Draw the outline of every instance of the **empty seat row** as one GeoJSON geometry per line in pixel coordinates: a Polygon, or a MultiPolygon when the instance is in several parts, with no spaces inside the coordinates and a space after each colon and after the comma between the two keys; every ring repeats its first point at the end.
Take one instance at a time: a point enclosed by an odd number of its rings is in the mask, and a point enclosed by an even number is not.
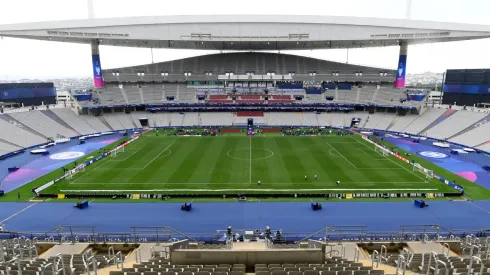
{"type": "MultiPolygon", "coordinates": [[[[183,268],[179,268],[153,267],[136,267],[131,268],[123,268],[122,272],[123,271],[128,272],[145,272],[150,271],[167,272],[229,272],[230,268],[226,267],[208,268],[187,267],[183,268]]],[[[245,267],[234,267],[230,270],[233,272],[234,271],[245,272],[245,267]]]]}
{"type": "Polygon", "coordinates": [[[151,269],[163,269],[165,268],[169,269],[173,268],[177,268],[184,269],[181,271],[190,271],[194,272],[201,271],[213,272],[214,271],[227,272],[231,270],[238,269],[238,272],[239,271],[245,267],[234,267],[232,268],[224,266],[220,267],[212,266],[205,265],[205,266],[192,265],[187,267],[169,265],[147,264],[136,264],[132,267],[134,268],[138,268],[138,272],[139,270],[144,268],[151,269]]]}
{"type": "Polygon", "coordinates": [[[364,275],[373,274],[380,275],[384,274],[384,270],[373,270],[341,271],[326,271],[308,270],[303,272],[299,271],[291,271],[278,270],[274,271],[270,271],[272,272],[264,271],[256,271],[256,275],[364,275]]]}
{"type": "Polygon", "coordinates": [[[222,272],[203,272],[205,271],[197,272],[189,272],[187,271],[177,272],[161,271],[163,272],[157,271],[134,272],[126,271],[110,271],[109,275],[245,275],[245,272],[240,271],[222,272]]]}
{"type": "Polygon", "coordinates": [[[367,267],[361,266],[349,266],[345,267],[339,266],[337,267],[298,267],[271,267],[267,268],[261,267],[257,267],[256,266],[255,271],[277,271],[281,270],[288,271],[299,271],[303,272],[308,271],[348,271],[367,270],[371,270],[372,268],[373,267],[365,266],[367,267]]]}

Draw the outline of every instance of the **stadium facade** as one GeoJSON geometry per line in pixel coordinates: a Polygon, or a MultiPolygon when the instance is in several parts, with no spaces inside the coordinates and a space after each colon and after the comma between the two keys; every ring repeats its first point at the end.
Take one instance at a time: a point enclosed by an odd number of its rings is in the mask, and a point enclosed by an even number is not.
{"type": "MultiPolygon", "coordinates": [[[[16,24],[0,26],[0,36],[73,43],[91,44],[95,88],[103,87],[102,67],[99,54],[99,45],[158,48],[217,50],[291,50],[356,48],[400,46],[400,57],[398,61],[395,88],[403,88],[405,83],[406,65],[409,45],[479,39],[490,37],[490,30],[489,26],[410,20],[346,17],[322,16],[237,15],[211,16],[170,16],[74,20],[16,24]]],[[[195,76],[191,70],[177,72],[181,75],[195,76]]]]}

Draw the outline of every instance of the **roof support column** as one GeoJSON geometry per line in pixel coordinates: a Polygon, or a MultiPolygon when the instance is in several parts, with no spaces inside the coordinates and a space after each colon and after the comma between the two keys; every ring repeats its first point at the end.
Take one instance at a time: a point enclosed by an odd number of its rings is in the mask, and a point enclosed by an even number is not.
{"type": "Polygon", "coordinates": [[[408,48],[408,44],[405,42],[401,42],[400,45],[399,62],[398,60],[397,74],[395,83],[394,87],[397,88],[405,88],[406,67],[407,61],[408,48]]]}
{"type": "Polygon", "coordinates": [[[93,40],[91,44],[92,58],[93,71],[94,85],[95,88],[102,88],[104,87],[104,83],[103,78],[101,65],[99,51],[99,41],[95,40],[93,40]]]}

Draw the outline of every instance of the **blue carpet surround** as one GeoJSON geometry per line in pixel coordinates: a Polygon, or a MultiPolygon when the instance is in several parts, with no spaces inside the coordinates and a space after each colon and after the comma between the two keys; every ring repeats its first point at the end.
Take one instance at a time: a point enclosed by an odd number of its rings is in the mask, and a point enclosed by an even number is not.
{"type": "Polygon", "coordinates": [[[0,162],[0,179],[1,187],[5,192],[9,192],[28,183],[65,165],[72,162],[77,159],[91,153],[116,141],[122,137],[122,134],[117,133],[98,137],[87,140],[85,144],[79,145],[77,139],[72,140],[67,143],[57,145],[48,148],[50,154],[46,156],[29,154],[29,150],[22,154],[0,162]],[[12,173],[7,173],[7,168],[12,166],[19,166],[20,169],[12,173]]]}
{"type": "Polygon", "coordinates": [[[199,203],[194,203],[192,212],[180,211],[180,203],[91,203],[88,209],[80,210],[73,207],[73,203],[0,203],[0,222],[7,230],[27,232],[45,232],[59,225],[95,226],[97,232],[131,232],[130,226],[170,226],[182,232],[211,236],[219,229],[225,229],[230,225],[237,229],[262,229],[268,225],[276,229],[281,229],[286,233],[306,236],[308,232],[315,232],[327,226],[352,225],[366,225],[368,231],[398,231],[402,225],[413,224],[437,224],[447,229],[474,230],[490,227],[490,201],[431,202],[430,207],[422,209],[414,207],[412,202],[331,202],[323,203],[323,211],[312,211],[309,202],[274,203],[270,202],[199,203]]]}
{"type": "MultiPolygon", "coordinates": [[[[472,153],[453,155],[450,151],[455,148],[460,149],[462,148],[454,145],[449,148],[442,148],[431,145],[435,141],[429,140],[422,140],[418,143],[413,142],[411,138],[391,137],[386,136],[385,140],[401,148],[414,154],[416,154],[429,161],[470,181],[474,182],[490,190],[490,173],[485,171],[482,167],[485,165],[490,165],[490,158],[483,154],[472,153]]],[[[454,179],[446,179],[451,181],[454,179]]]]}

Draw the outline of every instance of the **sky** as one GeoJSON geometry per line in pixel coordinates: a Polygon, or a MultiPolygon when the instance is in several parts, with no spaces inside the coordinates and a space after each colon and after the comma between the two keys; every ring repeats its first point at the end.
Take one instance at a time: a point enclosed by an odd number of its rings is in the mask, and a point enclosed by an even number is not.
{"type": "MultiPolygon", "coordinates": [[[[100,18],[142,16],[177,15],[250,14],[309,15],[328,15],[391,18],[405,19],[406,15],[406,0],[304,0],[298,1],[252,0],[242,1],[208,0],[93,0],[95,17],[100,18]]],[[[7,80],[27,78],[89,77],[92,71],[90,46],[74,44],[7,38],[2,38],[0,42],[0,79],[7,80]]],[[[466,68],[490,68],[490,39],[481,40],[409,46],[407,73],[443,72],[447,69],[466,68]]],[[[0,2],[0,24],[79,19],[88,19],[87,0],[22,0],[8,1],[0,2]]],[[[412,0],[411,19],[489,25],[490,0],[412,0]]],[[[151,63],[151,49],[110,47],[102,45],[100,49],[102,68],[112,68],[151,63]]],[[[348,63],[388,68],[396,68],[399,50],[398,46],[385,48],[353,49],[348,51],[348,63]]],[[[153,58],[155,62],[165,61],[204,54],[213,53],[208,51],[186,50],[153,49],[153,58]]],[[[315,50],[286,52],[305,56],[342,62],[347,62],[347,50],[315,50]]]]}

